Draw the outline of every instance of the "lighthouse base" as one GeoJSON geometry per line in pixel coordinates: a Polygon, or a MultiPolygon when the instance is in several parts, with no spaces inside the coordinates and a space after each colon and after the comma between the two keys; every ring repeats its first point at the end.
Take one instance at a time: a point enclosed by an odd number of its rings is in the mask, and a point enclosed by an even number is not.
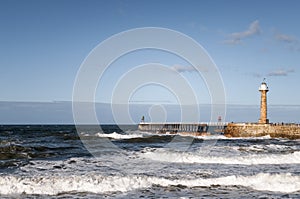
{"type": "Polygon", "coordinates": [[[257,123],[262,124],[269,124],[269,119],[259,119],[259,122],[257,123]]]}

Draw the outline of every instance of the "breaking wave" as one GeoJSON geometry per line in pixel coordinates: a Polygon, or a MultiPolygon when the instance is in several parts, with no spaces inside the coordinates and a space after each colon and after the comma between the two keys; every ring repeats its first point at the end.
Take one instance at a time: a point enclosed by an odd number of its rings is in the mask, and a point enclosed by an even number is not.
{"type": "Polygon", "coordinates": [[[276,192],[290,193],[300,191],[300,177],[287,173],[281,174],[259,173],[260,174],[249,176],[234,176],[236,175],[216,178],[199,178],[190,180],[186,179],[171,179],[147,176],[102,176],[98,175],[70,176],[41,176],[27,177],[5,176],[0,176],[0,194],[5,194],[9,195],[14,194],[34,194],[55,195],[60,193],[73,192],[71,191],[82,192],[100,193],[111,192],[126,192],[138,189],[148,188],[154,185],[166,187],[169,186],[176,186],[197,187],[202,186],[209,187],[214,185],[227,186],[240,186],[249,187],[256,190],[264,190],[276,192]]]}
{"type": "Polygon", "coordinates": [[[215,164],[236,164],[245,165],[268,164],[300,164],[300,150],[289,154],[257,154],[238,156],[231,156],[227,157],[219,156],[203,156],[199,154],[184,152],[169,151],[162,149],[156,149],[158,150],[147,151],[141,154],[142,157],[153,160],[158,161],[166,162],[187,163],[192,163],[215,164]]]}
{"type": "MultiPolygon", "coordinates": [[[[121,140],[122,139],[129,139],[138,138],[142,138],[144,137],[143,134],[121,134],[114,132],[109,134],[102,133],[98,133],[94,136],[101,137],[103,137],[108,138],[121,140]]],[[[85,134],[85,136],[90,136],[86,134],[85,134]]]]}

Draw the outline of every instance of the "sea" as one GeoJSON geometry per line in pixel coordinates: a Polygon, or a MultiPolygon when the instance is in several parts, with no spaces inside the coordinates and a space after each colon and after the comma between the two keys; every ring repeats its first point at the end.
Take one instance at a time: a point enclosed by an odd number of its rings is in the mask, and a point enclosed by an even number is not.
{"type": "Polygon", "coordinates": [[[219,133],[198,137],[167,134],[159,134],[138,131],[137,125],[98,125],[92,126],[84,125],[80,126],[70,125],[1,125],[0,130],[0,198],[183,198],[300,198],[300,140],[292,140],[281,138],[262,137],[252,138],[228,138],[219,133]]]}

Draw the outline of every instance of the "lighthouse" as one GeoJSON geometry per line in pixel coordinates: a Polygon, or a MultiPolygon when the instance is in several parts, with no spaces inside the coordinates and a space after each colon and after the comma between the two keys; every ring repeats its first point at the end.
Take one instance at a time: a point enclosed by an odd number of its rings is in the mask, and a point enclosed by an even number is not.
{"type": "Polygon", "coordinates": [[[260,116],[259,123],[262,124],[268,124],[269,122],[269,120],[267,118],[267,93],[269,90],[267,85],[265,81],[263,81],[260,86],[259,89],[259,90],[261,93],[261,97],[260,112],[260,116]]]}

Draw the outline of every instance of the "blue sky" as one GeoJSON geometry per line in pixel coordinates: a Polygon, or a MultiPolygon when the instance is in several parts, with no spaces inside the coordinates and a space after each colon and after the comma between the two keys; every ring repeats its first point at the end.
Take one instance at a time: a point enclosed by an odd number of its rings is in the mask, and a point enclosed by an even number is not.
{"type": "MultiPolygon", "coordinates": [[[[204,47],[218,67],[222,77],[226,91],[227,103],[232,104],[259,104],[258,86],[265,76],[270,89],[269,96],[269,104],[299,105],[300,99],[299,87],[300,81],[299,75],[300,59],[300,28],[298,20],[300,16],[300,2],[295,0],[285,1],[178,1],[80,1],[72,0],[30,1],[1,0],[0,5],[0,68],[1,72],[0,85],[1,94],[0,101],[31,101],[35,102],[60,101],[71,101],[74,81],[81,64],[90,51],[101,42],[114,34],[134,28],[149,27],[162,27],[179,31],[191,37],[204,47]]],[[[172,67],[176,67],[191,83],[200,97],[199,103],[210,103],[209,94],[204,83],[197,85],[198,76],[189,70],[189,66],[182,59],[163,52],[156,52],[147,50],[119,59],[106,74],[107,84],[102,84],[99,88],[95,99],[100,102],[109,102],[113,81],[108,79],[117,79],[125,72],[138,64],[157,62],[172,67]]],[[[140,90],[131,101],[157,101],[174,103],[174,97],[165,90],[152,85],[140,90]],[[157,91],[158,95],[149,94],[157,91]]]]}

